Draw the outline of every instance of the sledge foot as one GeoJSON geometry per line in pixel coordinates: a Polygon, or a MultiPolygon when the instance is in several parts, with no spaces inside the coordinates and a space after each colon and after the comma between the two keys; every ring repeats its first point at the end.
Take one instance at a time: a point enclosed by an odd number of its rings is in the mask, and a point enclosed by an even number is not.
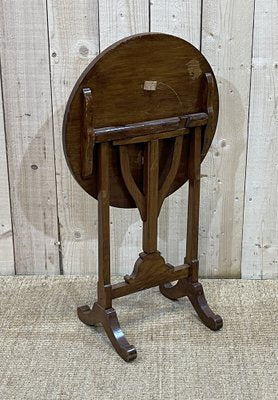
{"type": "Polygon", "coordinates": [[[176,300],[181,297],[187,296],[202,322],[210,329],[216,331],[222,328],[223,324],[222,318],[218,315],[214,314],[208,304],[204,294],[203,288],[200,282],[192,282],[187,279],[180,279],[174,286],[170,283],[164,284],[159,286],[160,292],[166,297],[172,300],[176,300]]]}
{"type": "Polygon", "coordinates": [[[129,344],[125,337],[123,332],[120,326],[116,312],[114,308],[105,309],[96,302],[91,310],[89,306],[82,306],[77,309],[79,319],[84,323],[88,325],[95,325],[99,323],[104,327],[105,331],[113,346],[116,351],[124,360],[128,362],[134,360],[137,356],[137,352],[134,346],[129,344]]]}

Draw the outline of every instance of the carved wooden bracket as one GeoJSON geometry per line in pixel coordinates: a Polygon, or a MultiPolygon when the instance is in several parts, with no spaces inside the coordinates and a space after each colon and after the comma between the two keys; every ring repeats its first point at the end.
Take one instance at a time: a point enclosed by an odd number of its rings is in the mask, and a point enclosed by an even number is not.
{"type": "Polygon", "coordinates": [[[95,143],[95,132],[93,126],[93,104],[92,93],[90,88],[83,88],[83,99],[84,103],[83,108],[84,113],[83,118],[82,143],[81,151],[82,171],[82,178],[87,179],[91,177],[93,169],[93,151],[95,143]]]}
{"type": "Polygon", "coordinates": [[[205,76],[206,76],[207,86],[207,97],[206,104],[207,112],[209,119],[208,123],[209,122],[213,115],[213,105],[212,101],[214,89],[214,85],[215,86],[213,77],[211,73],[206,73],[205,76]]]}
{"type": "Polygon", "coordinates": [[[136,262],[133,271],[131,275],[124,275],[125,282],[112,285],[112,297],[115,298],[126,294],[126,290],[130,293],[160,284],[179,279],[186,278],[189,272],[189,265],[185,264],[175,267],[165,262],[164,258],[160,254],[160,252],[156,252],[149,254],[142,252],[136,262]]]}
{"type": "Polygon", "coordinates": [[[205,73],[206,82],[207,86],[206,91],[206,96],[204,100],[204,107],[206,108],[206,112],[208,117],[208,119],[207,123],[205,127],[205,131],[203,136],[204,138],[204,142],[202,146],[202,156],[204,156],[210,144],[210,143],[206,141],[207,139],[206,131],[210,131],[212,123],[214,119],[213,98],[215,96],[213,96],[215,88],[215,83],[213,77],[211,73],[205,73]]]}
{"type": "Polygon", "coordinates": [[[126,186],[129,192],[133,198],[136,205],[140,213],[142,220],[145,221],[146,219],[146,200],[140,189],[138,187],[132,175],[130,167],[128,151],[127,145],[123,145],[119,147],[120,159],[120,163],[122,175],[126,186]]]}

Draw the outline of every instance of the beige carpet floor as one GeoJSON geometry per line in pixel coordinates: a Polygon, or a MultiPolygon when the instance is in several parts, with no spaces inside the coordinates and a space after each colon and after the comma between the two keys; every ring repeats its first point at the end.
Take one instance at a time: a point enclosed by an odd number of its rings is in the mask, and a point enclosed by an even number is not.
{"type": "Polygon", "coordinates": [[[119,319],[129,341],[137,347],[138,358],[133,363],[126,363],[115,353],[101,328],[91,328],[81,323],[76,317],[76,307],[93,302],[96,292],[96,277],[1,277],[0,282],[0,327],[0,400],[89,399],[117,400],[134,399],[198,400],[231,399],[278,399],[278,321],[278,281],[202,280],[210,306],[224,318],[224,328],[217,332],[210,331],[199,321],[187,299],[172,302],[161,295],[156,288],[115,300],[113,304],[117,311],[119,319]]]}

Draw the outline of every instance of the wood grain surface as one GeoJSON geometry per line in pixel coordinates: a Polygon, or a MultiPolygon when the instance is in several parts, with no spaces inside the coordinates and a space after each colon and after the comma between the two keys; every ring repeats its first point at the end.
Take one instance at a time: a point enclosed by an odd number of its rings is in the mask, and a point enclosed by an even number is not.
{"type": "MultiPolygon", "coordinates": [[[[153,34],[135,35],[114,44],[102,53],[91,63],[78,80],[70,96],[65,114],[63,132],[64,148],[69,167],[80,185],[93,197],[97,198],[97,168],[93,166],[92,177],[84,179],[82,175],[81,151],[82,145],[81,137],[83,126],[84,105],[82,100],[84,88],[89,88],[92,92],[93,128],[97,129],[116,126],[110,132],[111,140],[115,139],[113,132],[128,124],[157,120],[206,112],[206,102],[207,88],[206,73],[213,73],[208,63],[198,50],[186,41],[170,35],[153,34]],[[144,90],[144,84],[147,80],[157,82],[157,89],[153,91],[144,90]]],[[[127,192],[118,167],[118,149],[113,149],[110,174],[111,183],[110,204],[117,207],[135,207],[134,202],[127,192]]],[[[212,139],[217,121],[218,109],[218,94],[215,80],[215,89],[212,93],[213,118],[208,125],[204,133],[202,153],[204,158],[212,139]]],[[[129,146],[131,168],[136,178],[140,181],[141,167],[141,146],[139,145],[129,146]]],[[[179,188],[187,179],[185,162],[181,162],[175,179],[172,184],[168,194],[179,188]]],[[[161,175],[167,166],[167,153],[172,144],[172,140],[160,142],[160,159],[165,161],[160,163],[161,175]]],[[[188,148],[186,141],[184,141],[182,160],[186,160],[188,148]]]]}

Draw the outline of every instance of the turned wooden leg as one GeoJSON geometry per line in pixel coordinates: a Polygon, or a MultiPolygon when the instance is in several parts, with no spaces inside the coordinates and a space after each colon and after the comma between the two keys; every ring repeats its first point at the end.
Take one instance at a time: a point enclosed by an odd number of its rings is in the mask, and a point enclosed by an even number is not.
{"type": "Polygon", "coordinates": [[[187,296],[202,322],[209,328],[215,331],[221,329],[223,325],[223,319],[218,315],[214,314],[208,304],[204,294],[203,288],[200,282],[191,282],[186,278],[178,281],[175,286],[170,283],[165,284],[159,286],[161,293],[169,299],[176,300],[180,297],[187,296]]]}
{"type": "Polygon", "coordinates": [[[89,306],[83,306],[78,308],[78,316],[80,320],[84,323],[88,325],[95,325],[99,323],[104,327],[105,331],[117,353],[127,362],[134,360],[137,356],[137,352],[134,346],[130,345],[126,339],[122,330],[119,323],[116,312],[114,308],[105,309],[97,303],[93,303],[95,304],[91,310],[89,306]]]}

